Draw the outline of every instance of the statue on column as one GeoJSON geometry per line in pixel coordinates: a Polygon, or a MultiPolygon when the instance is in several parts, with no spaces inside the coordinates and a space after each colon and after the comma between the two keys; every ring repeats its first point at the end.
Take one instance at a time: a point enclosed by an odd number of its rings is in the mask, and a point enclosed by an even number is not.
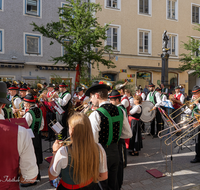
{"type": "Polygon", "coordinates": [[[162,49],[163,53],[167,53],[169,51],[169,47],[168,49],[167,47],[169,39],[169,35],[168,37],[167,32],[166,29],[163,34],[163,38],[162,36],[163,41],[163,45],[162,49]]]}

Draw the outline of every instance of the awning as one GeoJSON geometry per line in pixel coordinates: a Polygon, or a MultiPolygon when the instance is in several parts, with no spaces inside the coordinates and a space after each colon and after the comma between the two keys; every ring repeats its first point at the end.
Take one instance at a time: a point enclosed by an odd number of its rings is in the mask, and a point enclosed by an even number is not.
{"type": "MultiPolygon", "coordinates": [[[[157,72],[161,72],[162,71],[162,67],[156,67],[146,66],[142,66],[128,65],[128,68],[131,69],[138,70],[136,71],[142,70],[153,71],[157,72]]],[[[182,71],[178,68],[168,68],[169,73],[170,72],[175,72],[173,71],[181,73],[182,71]]]]}
{"type": "Polygon", "coordinates": [[[66,67],[54,66],[45,66],[37,65],[37,68],[41,70],[52,70],[67,71],[74,71],[77,69],[73,68],[66,67]]]}
{"type": "Polygon", "coordinates": [[[22,76],[24,80],[38,80],[38,79],[42,80],[46,80],[46,78],[45,77],[41,77],[37,78],[39,77],[27,76],[22,76]]]}
{"type": "Polygon", "coordinates": [[[0,61],[0,68],[24,68],[24,62],[19,62],[5,61],[0,61]]]}

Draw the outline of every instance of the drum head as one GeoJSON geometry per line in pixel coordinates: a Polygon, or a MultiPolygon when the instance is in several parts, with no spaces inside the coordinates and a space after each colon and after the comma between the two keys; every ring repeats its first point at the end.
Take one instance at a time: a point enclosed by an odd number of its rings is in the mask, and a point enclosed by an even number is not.
{"type": "Polygon", "coordinates": [[[143,122],[148,122],[152,121],[155,117],[156,115],[156,111],[154,110],[150,111],[154,106],[154,104],[149,101],[143,101],[141,105],[142,107],[142,114],[140,118],[143,122]]]}

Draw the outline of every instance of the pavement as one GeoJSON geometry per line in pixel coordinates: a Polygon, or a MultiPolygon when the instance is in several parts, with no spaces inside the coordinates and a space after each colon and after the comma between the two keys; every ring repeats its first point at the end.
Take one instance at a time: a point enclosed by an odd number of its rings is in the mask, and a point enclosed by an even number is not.
{"type": "MultiPolygon", "coordinates": [[[[200,163],[189,163],[193,158],[194,160],[195,152],[194,140],[190,140],[187,144],[187,146],[177,147],[175,142],[173,145],[168,146],[164,144],[165,139],[153,138],[145,134],[144,133],[143,147],[138,156],[133,156],[127,155],[128,162],[127,166],[124,170],[124,180],[122,190],[169,190],[173,189],[180,190],[200,190],[200,163]],[[164,174],[164,177],[156,178],[145,171],[152,169],[156,169],[164,174]],[[172,162],[171,159],[171,153],[172,155],[172,162]]],[[[48,177],[48,168],[49,164],[44,160],[40,166],[41,180],[37,185],[26,188],[19,188],[22,190],[45,190],[56,189],[50,185],[48,177]]],[[[43,140],[43,150],[48,149],[51,145],[47,142],[43,140]]],[[[50,156],[53,154],[44,151],[44,157],[50,156]]],[[[145,127],[148,128],[148,126],[145,127]]]]}

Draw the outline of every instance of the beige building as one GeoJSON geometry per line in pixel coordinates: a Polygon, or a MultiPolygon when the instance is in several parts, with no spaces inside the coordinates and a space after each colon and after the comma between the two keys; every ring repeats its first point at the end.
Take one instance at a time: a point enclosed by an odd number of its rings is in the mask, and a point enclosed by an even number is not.
{"type": "Polygon", "coordinates": [[[108,69],[105,67],[100,65],[100,70],[92,69],[92,75],[96,76],[101,71],[104,77],[106,75],[113,80],[127,80],[136,85],[140,85],[144,88],[151,80],[157,87],[161,81],[161,74],[162,62],[161,58],[162,50],[162,35],[166,29],[170,39],[167,45],[170,49],[168,82],[172,88],[177,85],[185,85],[185,93],[192,89],[194,84],[198,83],[198,78],[190,78],[188,72],[181,72],[179,68],[180,63],[179,61],[181,53],[185,52],[181,41],[188,42],[188,36],[192,36],[200,40],[200,32],[193,29],[196,23],[200,23],[199,13],[200,13],[200,0],[97,0],[94,2],[102,4],[102,11],[97,14],[98,20],[101,25],[105,25],[107,23],[111,23],[110,28],[107,32],[108,38],[105,44],[113,46],[114,55],[104,55],[107,59],[111,58],[117,67],[113,69],[108,69]]]}

